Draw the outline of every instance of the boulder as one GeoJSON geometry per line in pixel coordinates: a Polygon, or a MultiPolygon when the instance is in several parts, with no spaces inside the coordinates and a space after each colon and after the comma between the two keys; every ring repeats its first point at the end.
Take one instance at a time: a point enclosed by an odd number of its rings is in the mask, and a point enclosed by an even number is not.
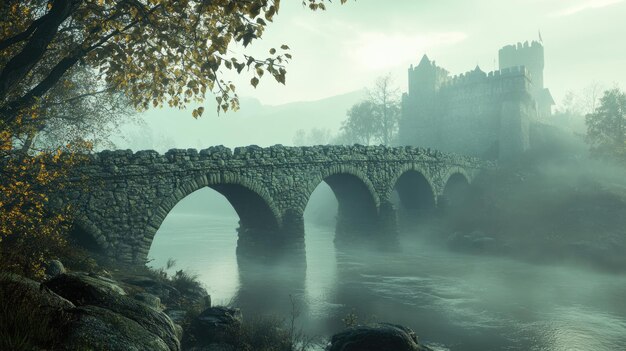
{"type": "Polygon", "coordinates": [[[332,336],[330,345],[328,346],[327,351],[433,351],[429,348],[418,344],[416,334],[409,328],[398,325],[382,323],[372,325],[352,327],[332,336]]]}
{"type": "Polygon", "coordinates": [[[15,274],[7,273],[0,273],[0,290],[6,299],[17,298],[31,301],[34,306],[37,306],[40,313],[45,314],[74,307],[73,303],[50,290],[45,288],[39,283],[30,279],[15,274]]]}
{"type": "Polygon", "coordinates": [[[179,309],[166,309],[164,312],[167,314],[174,323],[180,323],[178,324],[184,323],[186,318],[187,318],[187,311],[179,309]]]}
{"type": "Polygon", "coordinates": [[[222,342],[227,341],[229,335],[241,328],[242,320],[242,315],[240,310],[236,308],[220,307],[212,307],[205,310],[193,321],[190,327],[189,333],[195,341],[194,345],[201,346],[206,346],[222,342]]]}
{"type": "Polygon", "coordinates": [[[139,294],[135,294],[134,298],[139,301],[142,302],[152,308],[156,310],[161,311],[162,307],[160,298],[154,295],[147,293],[137,293],[139,294]]]}
{"type": "Polygon", "coordinates": [[[94,306],[84,306],[67,311],[75,317],[67,327],[66,337],[63,341],[64,350],[120,351],[132,350],[137,351],[170,351],[171,349],[162,339],[157,337],[135,321],[124,316],[106,309],[94,306]]]}
{"type": "Polygon", "coordinates": [[[164,304],[169,305],[181,299],[181,293],[176,289],[160,280],[145,276],[133,275],[134,276],[125,277],[121,280],[128,284],[141,288],[146,292],[159,297],[164,304]]]}
{"type": "Polygon", "coordinates": [[[125,290],[120,287],[114,280],[93,274],[81,272],[74,272],[61,274],[44,283],[47,287],[54,291],[59,290],[64,292],[58,294],[65,297],[71,301],[76,299],[83,298],[92,300],[104,294],[117,295],[126,295],[125,290]]]}
{"type": "Polygon", "coordinates": [[[15,274],[0,273],[0,350],[38,350],[42,349],[49,350],[58,348],[62,341],[62,334],[61,329],[68,319],[64,310],[74,308],[72,303],[52,292],[46,289],[42,289],[40,284],[34,281],[15,274]]]}
{"type": "Polygon", "coordinates": [[[211,306],[211,297],[203,287],[191,285],[181,290],[174,286],[173,283],[166,280],[157,279],[144,276],[135,275],[125,277],[122,280],[122,281],[133,286],[141,288],[144,292],[154,295],[160,298],[162,303],[170,308],[176,309],[182,306],[188,306],[192,305],[197,306],[201,309],[207,308],[211,306]]]}
{"type": "Polygon", "coordinates": [[[66,270],[61,261],[57,260],[50,260],[47,264],[45,272],[46,276],[50,278],[54,277],[60,274],[66,273],[66,270]]]}
{"type": "MultiPolygon", "coordinates": [[[[127,296],[123,290],[113,280],[93,275],[74,273],[65,273],[58,276],[44,283],[46,287],[80,307],[95,306],[133,321],[162,341],[168,346],[169,350],[176,351],[180,350],[180,344],[173,321],[165,314],[127,296]]],[[[104,314],[100,313],[95,318],[104,314]]],[[[110,319],[108,314],[104,315],[110,319]]]]}

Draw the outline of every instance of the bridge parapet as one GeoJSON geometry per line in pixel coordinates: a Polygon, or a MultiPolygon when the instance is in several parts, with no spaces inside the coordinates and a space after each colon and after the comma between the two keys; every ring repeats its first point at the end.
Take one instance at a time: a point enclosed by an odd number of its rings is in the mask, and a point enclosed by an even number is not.
{"type": "Polygon", "coordinates": [[[278,145],[265,148],[250,146],[231,149],[219,146],[198,151],[194,149],[174,149],[162,154],[150,150],[134,152],[127,150],[105,151],[92,155],[88,163],[75,170],[76,185],[64,194],[64,202],[74,204],[79,231],[91,238],[111,257],[133,263],[144,263],[154,236],[165,217],[180,200],[200,188],[211,187],[226,197],[240,216],[239,246],[244,247],[246,243],[266,241],[273,247],[282,242],[287,246],[303,247],[304,237],[303,214],[311,194],[322,181],[330,185],[339,201],[339,216],[338,228],[355,228],[357,232],[368,228],[376,230],[393,227],[395,204],[391,203],[393,194],[402,190],[401,199],[411,202],[412,197],[432,197],[432,203],[436,204],[452,174],[460,174],[470,183],[479,171],[494,165],[477,159],[417,147],[353,146],[330,146],[290,147],[278,145]],[[416,191],[420,187],[430,188],[416,191]]]}

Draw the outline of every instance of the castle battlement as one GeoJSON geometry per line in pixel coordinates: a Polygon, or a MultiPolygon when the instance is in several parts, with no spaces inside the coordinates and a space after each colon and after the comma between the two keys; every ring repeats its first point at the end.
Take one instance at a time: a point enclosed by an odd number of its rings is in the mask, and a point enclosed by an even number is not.
{"type": "Polygon", "coordinates": [[[543,45],[537,41],[527,42],[504,46],[499,52],[499,70],[486,72],[477,67],[473,70],[452,76],[443,68],[438,66],[424,54],[418,65],[410,67],[408,71],[408,92],[402,96],[402,117],[400,121],[399,134],[400,143],[407,145],[416,145],[469,154],[489,158],[505,158],[522,152],[528,149],[530,144],[529,126],[539,118],[550,116],[553,102],[548,90],[543,86],[544,52],[543,45]]]}
{"type": "Polygon", "coordinates": [[[523,42],[525,43],[519,42],[516,44],[509,45],[505,46],[500,49],[501,52],[514,52],[532,50],[539,50],[539,49],[543,50],[543,46],[537,41],[533,41],[529,43],[528,41],[523,42]]]}
{"type": "Polygon", "coordinates": [[[465,72],[448,78],[441,86],[442,89],[450,89],[459,86],[465,86],[470,84],[490,82],[497,82],[503,80],[512,79],[522,77],[524,77],[530,81],[532,80],[530,73],[525,66],[517,66],[491,71],[487,73],[483,72],[478,66],[475,70],[465,72]]]}

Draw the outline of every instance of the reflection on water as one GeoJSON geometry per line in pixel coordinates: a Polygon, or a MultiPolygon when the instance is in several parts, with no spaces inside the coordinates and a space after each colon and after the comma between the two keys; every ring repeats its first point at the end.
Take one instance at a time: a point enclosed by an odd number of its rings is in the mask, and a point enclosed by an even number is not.
{"type": "Polygon", "coordinates": [[[353,250],[335,247],[333,229],[306,225],[306,254],[280,262],[257,262],[236,257],[236,219],[222,216],[205,220],[193,215],[171,214],[157,234],[150,253],[154,266],[163,266],[169,257],[177,259],[177,268],[188,268],[199,274],[216,303],[233,303],[244,308],[244,315],[265,312],[290,313],[290,295],[298,301],[303,312],[303,325],[311,334],[328,335],[342,328],[341,319],[351,312],[358,315],[360,321],[378,320],[404,324],[414,329],[423,341],[440,345],[452,350],[626,350],[626,277],[560,266],[540,266],[500,257],[485,257],[452,253],[408,238],[409,234],[402,234],[400,250],[353,250]]]}

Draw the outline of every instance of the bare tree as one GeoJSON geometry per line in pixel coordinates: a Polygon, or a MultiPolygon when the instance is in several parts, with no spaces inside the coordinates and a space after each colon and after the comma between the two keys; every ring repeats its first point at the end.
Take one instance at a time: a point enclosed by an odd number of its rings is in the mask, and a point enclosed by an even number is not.
{"type": "Polygon", "coordinates": [[[379,137],[381,142],[387,146],[391,143],[397,132],[400,115],[399,93],[399,89],[393,85],[393,80],[390,73],[377,79],[373,89],[368,89],[369,100],[374,106],[380,120],[380,128],[379,137]]]}

